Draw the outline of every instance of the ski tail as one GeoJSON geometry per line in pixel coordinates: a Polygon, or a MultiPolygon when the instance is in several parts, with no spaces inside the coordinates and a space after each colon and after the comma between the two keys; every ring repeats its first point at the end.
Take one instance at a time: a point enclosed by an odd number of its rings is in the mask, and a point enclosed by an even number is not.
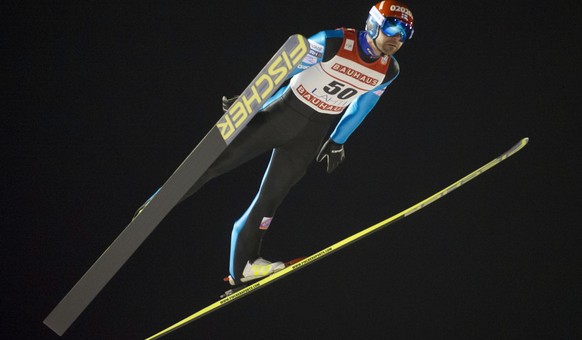
{"type": "Polygon", "coordinates": [[[488,163],[459,180],[424,200],[393,216],[363,230],[332,245],[263,279],[216,302],[206,307],[186,318],[148,338],[146,340],[158,339],[216,310],[265,286],[297,270],[305,267],[367,236],[388,226],[397,221],[418,211],[455,190],[490,169],[497,165],[520,150],[527,145],[529,138],[526,137],[521,140],[510,149],[488,163]]]}

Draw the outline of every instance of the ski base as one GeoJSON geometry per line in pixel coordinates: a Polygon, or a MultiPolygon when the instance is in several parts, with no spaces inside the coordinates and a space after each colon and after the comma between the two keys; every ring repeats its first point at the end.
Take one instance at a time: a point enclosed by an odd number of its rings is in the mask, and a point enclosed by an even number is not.
{"type": "Polygon", "coordinates": [[[258,112],[265,103],[300,64],[309,49],[309,44],[306,38],[300,35],[292,35],[280,48],[238,98],[158,191],[106,250],[96,261],[45,319],[44,323],[56,333],[61,336],[86,308],[151,233],[222,153],[258,112]]]}

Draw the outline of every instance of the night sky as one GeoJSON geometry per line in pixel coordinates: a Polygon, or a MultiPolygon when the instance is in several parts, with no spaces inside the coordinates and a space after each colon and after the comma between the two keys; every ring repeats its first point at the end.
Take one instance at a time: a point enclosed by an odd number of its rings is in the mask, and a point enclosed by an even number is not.
{"type": "MultiPolygon", "coordinates": [[[[409,1],[417,32],[396,55],[402,70],[373,111],[345,145],[347,159],[331,176],[316,162],[282,204],[265,240],[263,256],[273,260],[286,260],[315,253],[426,198],[480,167],[527,136],[531,143],[514,156],[429,207],[322,260],[169,335],[165,339],[323,339],[582,339],[582,240],[580,233],[580,79],[582,5],[575,1],[409,1]]],[[[94,2],[1,3],[2,92],[2,327],[2,339],[60,339],[41,322],[130,221],[134,212],[173,172],[222,114],[220,98],[240,93],[291,33],[310,35],[340,26],[362,29],[373,2],[295,1],[194,2],[194,1],[125,4],[94,2]]],[[[246,209],[257,190],[268,160],[267,154],[215,180],[172,211],[67,332],[62,339],[143,339],[213,303],[227,287],[221,280],[227,275],[231,225],[246,209]]]]}

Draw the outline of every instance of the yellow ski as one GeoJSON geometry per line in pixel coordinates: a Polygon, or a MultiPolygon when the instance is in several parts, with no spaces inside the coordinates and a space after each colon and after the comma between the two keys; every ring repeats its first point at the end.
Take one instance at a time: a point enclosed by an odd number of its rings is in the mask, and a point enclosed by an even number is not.
{"type": "Polygon", "coordinates": [[[177,323],[146,339],[147,340],[157,339],[174,331],[193,321],[198,319],[230,303],[259,289],[285,276],[322,258],[391,224],[418,211],[463,185],[503,161],[523,148],[528,142],[529,138],[523,138],[520,142],[498,157],[466,176],[424,200],[393,216],[361,231],[336,243],[296,263],[222,299],[206,307],[177,323]]]}

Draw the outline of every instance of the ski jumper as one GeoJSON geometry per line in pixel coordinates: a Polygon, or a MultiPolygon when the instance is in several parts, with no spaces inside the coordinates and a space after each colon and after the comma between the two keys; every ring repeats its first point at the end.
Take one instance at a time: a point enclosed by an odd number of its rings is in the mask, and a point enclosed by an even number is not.
{"type": "Polygon", "coordinates": [[[182,199],[186,199],[211,179],[227,172],[265,152],[272,150],[272,154],[258,193],[247,210],[234,224],[231,237],[230,274],[236,281],[240,278],[247,261],[253,261],[260,256],[261,241],[264,234],[269,228],[278,207],[290,190],[304,175],[309,165],[315,158],[334,121],[341,117],[330,137],[336,143],[343,144],[364,119],[377,102],[385,89],[399,74],[398,64],[392,56],[384,56],[374,59],[367,56],[365,50],[370,48],[365,38],[366,32],[357,32],[352,29],[324,30],[309,38],[310,50],[289,82],[267,101],[261,110],[182,199]]]}

